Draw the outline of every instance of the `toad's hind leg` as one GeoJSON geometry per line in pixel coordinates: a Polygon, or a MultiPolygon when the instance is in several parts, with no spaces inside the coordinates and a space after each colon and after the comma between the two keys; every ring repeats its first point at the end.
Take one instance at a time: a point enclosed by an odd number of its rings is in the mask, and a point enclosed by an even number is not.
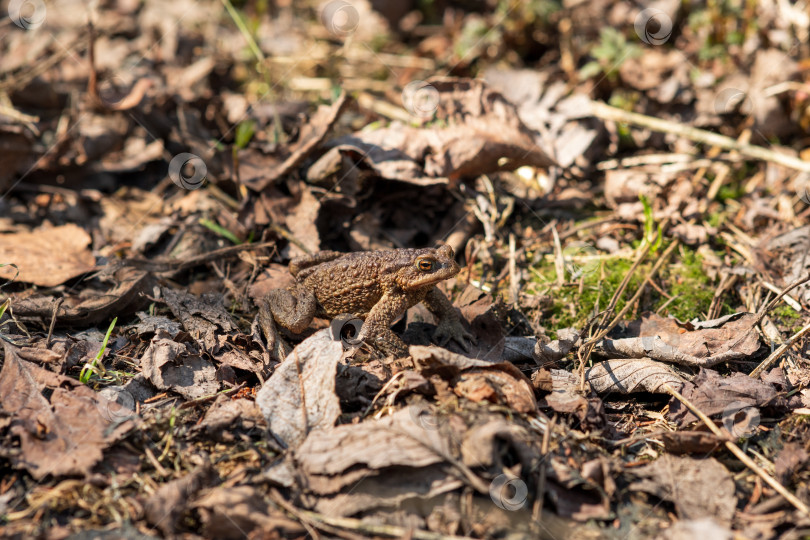
{"type": "Polygon", "coordinates": [[[280,360],[289,352],[279,334],[276,323],[296,334],[304,331],[309,325],[317,309],[317,301],[313,294],[301,286],[290,289],[274,289],[260,302],[258,318],[260,326],[267,342],[268,348],[274,351],[280,360]]]}
{"type": "Polygon", "coordinates": [[[317,310],[317,300],[311,292],[302,286],[297,286],[291,289],[277,289],[270,291],[266,298],[266,306],[272,314],[273,318],[278,324],[296,334],[303,332],[310,324],[317,310]]]}

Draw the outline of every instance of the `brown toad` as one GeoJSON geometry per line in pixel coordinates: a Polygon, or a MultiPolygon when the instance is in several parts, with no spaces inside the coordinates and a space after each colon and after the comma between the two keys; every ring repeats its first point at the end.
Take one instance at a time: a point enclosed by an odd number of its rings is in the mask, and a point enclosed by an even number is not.
{"type": "Polygon", "coordinates": [[[365,321],[357,338],[388,354],[407,355],[406,345],[390,328],[391,324],[409,308],[421,301],[440,320],[433,337],[444,346],[451,338],[466,349],[473,336],[465,330],[455,309],[450,302],[435,286],[439,282],[455,276],[460,270],[451,247],[444,245],[438,248],[408,249],[346,253],[326,251],[294,259],[288,267],[297,283],[289,288],[272,290],[260,303],[259,322],[270,347],[280,356],[284,355],[275,322],[294,333],[300,333],[308,327],[314,316],[334,318],[342,314],[351,314],[365,321]]]}

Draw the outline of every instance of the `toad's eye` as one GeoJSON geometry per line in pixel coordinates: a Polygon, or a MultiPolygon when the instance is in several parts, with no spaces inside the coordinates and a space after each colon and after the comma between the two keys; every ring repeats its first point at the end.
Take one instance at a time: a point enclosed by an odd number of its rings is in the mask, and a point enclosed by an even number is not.
{"type": "Polygon", "coordinates": [[[417,261],[417,266],[419,270],[426,272],[433,270],[434,266],[434,262],[430,260],[426,259],[421,259],[417,261]]]}

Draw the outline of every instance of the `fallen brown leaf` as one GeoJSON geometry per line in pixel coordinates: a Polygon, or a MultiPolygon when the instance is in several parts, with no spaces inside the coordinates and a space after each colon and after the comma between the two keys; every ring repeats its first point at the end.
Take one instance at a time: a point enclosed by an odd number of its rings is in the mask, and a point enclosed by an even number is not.
{"type": "Polygon", "coordinates": [[[273,374],[264,384],[256,396],[256,403],[264,416],[271,432],[289,447],[295,448],[304,441],[310,431],[332,427],[340,414],[340,404],[335,390],[337,366],[344,352],[341,342],[333,340],[330,329],[323,329],[300,343],[275,370],[273,374]]]}
{"type": "Polygon", "coordinates": [[[176,342],[163,330],[158,330],[140,361],[141,369],[144,377],[156,387],[162,390],[171,390],[178,393],[187,399],[191,400],[214,394],[219,389],[219,383],[216,379],[216,371],[212,363],[203,357],[190,351],[185,344],[176,342]]]}
{"type": "MultiPolygon", "coordinates": [[[[96,268],[94,257],[88,248],[91,240],[90,236],[82,227],[72,224],[55,227],[41,227],[30,232],[22,232],[0,235],[0,263],[7,264],[14,263],[20,271],[16,280],[45,287],[53,287],[73,278],[92,271],[96,268]]],[[[13,279],[17,272],[15,268],[3,265],[0,269],[0,279],[13,279]]]]}
{"type": "Polygon", "coordinates": [[[663,387],[668,384],[679,391],[685,383],[683,379],[670,370],[665,364],[642,358],[629,360],[608,360],[597,364],[586,372],[586,379],[596,393],[600,394],[614,392],[625,394],[638,392],[661,393],[667,393],[663,387]]]}
{"type": "Polygon", "coordinates": [[[25,468],[37,481],[49,476],[88,475],[93,467],[102,459],[104,451],[132,427],[132,422],[127,420],[115,426],[111,425],[111,416],[123,419],[130,416],[131,412],[105,399],[87,387],[72,379],[49,372],[19,358],[18,349],[4,341],[5,360],[0,376],[0,409],[4,415],[11,417],[9,432],[20,439],[20,451],[8,456],[16,468],[25,468]],[[54,389],[47,400],[42,391],[46,385],[54,389]]]}
{"type": "Polygon", "coordinates": [[[730,524],[736,508],[735,491],[735,483],[729,471],[718,461],[713,458],[699,459],[672,456],[664,454],[650,464],[626,471],[639,479],[628,486],[633,491],[645,491],[674,504],[679,517],[683,519],[696,519],[710,516],[726,526],[730,524]]]}

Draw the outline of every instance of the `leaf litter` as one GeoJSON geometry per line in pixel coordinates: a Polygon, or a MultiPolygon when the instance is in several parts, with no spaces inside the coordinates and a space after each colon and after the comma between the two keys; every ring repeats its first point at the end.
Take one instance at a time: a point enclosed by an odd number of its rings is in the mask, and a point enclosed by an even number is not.
{"type": "Polygon", "coordinates": [[[791,538],[810,528],[808,437],[808,172],[807,16],[796,6],[761,3],[740,15],[726,4],[638,7],[623,1],[473,6],[405,2],[398,8],[359,0],[312,3],[116,2],[90,7],[68,2],[0,3],[9,16],[0,39],[0,439],[0,536],[12,538],[154,537],[255,538],[339,537],[612,538],[791,538]],[[478,342],[468,349],[431,341],[438,322],[424,305],[414,306],[392,326],[408,345],[408,354],[390,358],[351,338],[352,313],[331,322],[317,317],[303,334],[282,333],[292,352],[282,360],[266,345],[254,317],[268,291],[291,286],[290,259],[321,250],[350,251],[434,246],[449,243],[463,270],[439,285],[478,342]],[[116,317],[119,322],[105,346],[103,329],[116,317]]]}

